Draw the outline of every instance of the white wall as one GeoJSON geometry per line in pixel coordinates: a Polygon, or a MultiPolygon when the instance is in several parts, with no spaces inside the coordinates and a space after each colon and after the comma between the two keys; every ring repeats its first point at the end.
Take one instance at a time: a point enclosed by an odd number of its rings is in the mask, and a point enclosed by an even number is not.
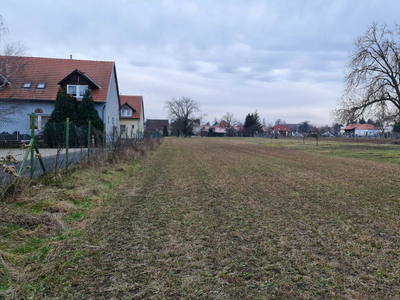
{"type": "Polygon", "coordinates": [[[360,136],[375,136],[379,135],[379,130],[357,130],[356,128],[355,133],[355,135],[360,136]]]}
{"type": "MultiPolygon", "coordinates": [[[[107,101],[105,111],[105,119],[104,121],[106,125],[106,132],[108,133],[112,133],[113,127],[113,125],[117,127],[119,131],[119,102],[117,85],[116,81],[115,72],[113,71],[111,76],[109,89],[108,92],[107,101]],[[112,121],[112,120],[114,119],[114,125],[112,121]]],[[[99,112],[100,116],[103,116],[100,114],[99,112]]]]}

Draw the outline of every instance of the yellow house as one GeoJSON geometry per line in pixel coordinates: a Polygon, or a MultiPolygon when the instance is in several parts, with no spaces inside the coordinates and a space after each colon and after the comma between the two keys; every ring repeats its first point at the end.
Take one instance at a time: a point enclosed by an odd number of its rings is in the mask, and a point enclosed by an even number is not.
{"type": "Polygon", "coordinates": [[[120,95],[120,118],[119,116],[120,124],[120,133],[122,137],[134,138],[138,132],[143,132],[144,128],[144,113],[143,96],[128,96],[120,95]]]}

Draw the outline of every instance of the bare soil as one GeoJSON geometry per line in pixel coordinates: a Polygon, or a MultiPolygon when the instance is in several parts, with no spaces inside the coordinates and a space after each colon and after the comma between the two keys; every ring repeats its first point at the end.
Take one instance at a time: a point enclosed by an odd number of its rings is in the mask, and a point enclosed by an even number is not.
{"type": "Polygon", "coordinates": [[[330,156],[294,149],[278,148],[213,138],[169,138],[150,156],[142,160],[136,169],[122,169],[123,179],[118,185],[107,186],[114,191],[110,204],[85,227],[84,239],[45,261],[55,266],[41,277],[34,277],[18,290],[18,297],[73,299],[386,299],[400,297],[400,204],[400,166],[396,164],[330,156]]]}

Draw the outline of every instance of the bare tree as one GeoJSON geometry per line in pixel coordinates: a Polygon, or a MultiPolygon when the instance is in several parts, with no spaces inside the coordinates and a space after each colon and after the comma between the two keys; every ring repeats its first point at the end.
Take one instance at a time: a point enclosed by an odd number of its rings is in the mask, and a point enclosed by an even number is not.
{"type": "Polygon", "coordinates": [[[9,41],[4,41],[4,36],[9,32],[6,21],[0,14],[0,41],[2,48],[0,54],[0,89],[5,88],[10,82],[13,75],[19,70],[25,66],[26,62],[24,58],[28,50],[25,44],[20,41],[15,42],[9,41]]]}
{"type": "MultiPolygon", "coordinates": [[[[26,45],[19,41],[18,42],[6,41],[4,39],[5,35],[9,32],[5,19],[0,15],[0,42],[1,46],[0,51],[0,91],[7,88],[7,86],[13,82],[13,76],[21,69],[26,65],[25,55],[26,55],[28,49],[27,49],[26,45]]],[[[8,99],[0,100],[0,119],[5,122],[9,121],[8,116],[15,112],[21,104],[17,105],[11,105],[10,103],[4,104],[10,100],[8,99]]]]}
{"type": "Polygon", "coordinates": [[[229,112],[227,112],[223,117],[222,119],[227,122],[226,133],[227,136],[235,136],[236,132],[235,131],[235,127],[237,123],[237,121],[234,117],[234,114],[229,112]]]}
{"type": "Polygon", "coordinates": [[[379,110],[376,114],[375,116],[376,118],[376,124],[378,128],[379,128],[383,136],[387,127],[394,119],[394,118],[391,113],[388,112],[388,110],[387,105],[383,102],[382,102],[379,110]]]}
{"type": "Polygon", "coordinates": [[[0,40],[7,32],[8,34],[8,27],[6,22],[4,18],[0,15],[0,40]]]}
{"type": "Polygon", "coordinates": [[[388,29],[386,25],[379,27],[377,23],[373,23],[366,31],[364,35],[357,38],[355,42],[355,50],[350,55],[350,61],[348,64],[348,70],[345,77],[346,87],[343,97],[338,103],[340,108],[334,111],[333,114],[338,121],[345,123],[352,119],[357,119],[364,115],[374,115],[381,110],[383,102],[386,107],[387,115],[393,118],[399,115],[400,111],[400,26],[396,25],[393,31],[388,29]]]}
{"type": "Polygon", "coordinates": [[[164,107],[168,112],[169,118],[178,126],[178,130],[181,130],[181,132],[185,137],[190,136],[195,119],[200,119],[203,117],[195,114],[200,112],[200,106],[199,102],[188,97],[182,97],[179,99],[173,98],[169,101],[166,101],[164,107]]]}

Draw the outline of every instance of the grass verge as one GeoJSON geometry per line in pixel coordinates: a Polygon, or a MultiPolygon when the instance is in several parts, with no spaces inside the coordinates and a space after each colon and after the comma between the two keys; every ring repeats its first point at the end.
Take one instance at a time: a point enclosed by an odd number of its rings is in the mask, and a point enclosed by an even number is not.
{"type": "Polygon", "coordinates": [[[128,156],[138,158],[142,156],[148,151],[156,148],[158,143],[154,141],[148,141],[140,145],[135,145],[135,149],[127,148],[122,156],[113,156],[114,163],[102,165],[88,164],[73,168],[69,172],[32,181],[22,177],[8,186],[3,187],[0,208],[0,299],[19,298],[23,295],[37,295],[55,280],[63,280],[55,275],[56,270],[65,268],[72,270],[79,267],[79,262],[90,253],[91,246],[87,244],[85,234],[89,226],[103,214],[112,201],[119,197],[115,189],[123,182],[130,180],[134,183],[130,178],[138,167],[137,160],[127,160],[128,156]]]}

